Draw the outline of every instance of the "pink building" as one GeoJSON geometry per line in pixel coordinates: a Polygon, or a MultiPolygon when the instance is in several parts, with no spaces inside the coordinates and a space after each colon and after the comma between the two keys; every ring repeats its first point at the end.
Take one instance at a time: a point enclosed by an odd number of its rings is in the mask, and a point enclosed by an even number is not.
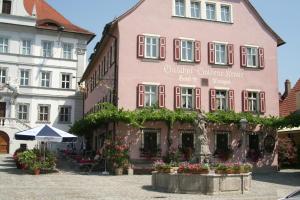
{"type": "MultiPolygon", "coordinates": [[[[85,114],[97,111],[99,102],[112,102],[120,108],[132,110],[153,106],[170,109],[204,110],[206,112],[213,112],[219,110],[232,110],[236,112],[250,112],[264,116],[279,116],[278,92],[277,47],[284,44],[283,40],[269,27],[248,0],[141,0],[137,5],[113,21],[106,25],[101,41],[96,46],[89,65],[82,79],[85,83],[87,91],[85,97],[85,114]]],[[[132,160],[145,160],[145,154],[153,149],[159,149],[157,157],[165,155],[167,150],[167,126],[160,122],[147,122],[144,129],[136,129],[120,123],[115,126],[116,135],[124,136],[131,145],[130,154],[132,160]]],[[[237,127],[209,125],[210,149],[212,153],[230,148],[233,150],[233,160],[238,161],[242,152],[239,143],[240,131],[237,127]]],[[[265,149],[266,140],[276,139],[276,135],[267,132],[257,127],[248,127],[248,132],[246,137],[248,150],[254,149],[261,155],[257,165],[266,166],[277,166],[277,156],[276,151],[265,149]]],[[[172,147],[184,149],[193,148],[194,134],[193,126],[186,124],[175,124],[171,134],[172,147]]],[[[102,124],[95,132],[90,134],[93,148],[98,148],[101,143],[104,133],[114,133],[113,124],[102,124]]]]}

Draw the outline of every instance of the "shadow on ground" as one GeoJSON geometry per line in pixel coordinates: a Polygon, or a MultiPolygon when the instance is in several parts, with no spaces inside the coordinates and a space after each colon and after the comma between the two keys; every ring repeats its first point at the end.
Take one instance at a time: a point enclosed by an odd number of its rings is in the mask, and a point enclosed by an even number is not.
{"type": "Polygon", "coordinates": [[[270,183],[282,185],[295,186],[300,186],[300,170],[284,170],[279,172],[268,174],[254,174],[253,176],[253,180],[270,183]]]}

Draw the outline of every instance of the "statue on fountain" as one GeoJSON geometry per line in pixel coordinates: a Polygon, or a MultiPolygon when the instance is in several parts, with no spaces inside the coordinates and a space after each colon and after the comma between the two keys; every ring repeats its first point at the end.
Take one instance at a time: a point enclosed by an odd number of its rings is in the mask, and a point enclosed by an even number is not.
{"type": "Polygon", "coordinates": [[[211,153],[209,149],[207,133],[207,124],[206,117],[203,111],[200,111],[197,116],[197,118],[194,122],[195,134],[195,152],[193,160],[198,163],[208,163],[211,155],[211,153]]]}

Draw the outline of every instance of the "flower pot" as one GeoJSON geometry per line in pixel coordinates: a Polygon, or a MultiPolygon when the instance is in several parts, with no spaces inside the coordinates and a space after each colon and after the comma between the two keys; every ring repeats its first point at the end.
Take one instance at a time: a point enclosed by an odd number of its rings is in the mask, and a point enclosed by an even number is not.
{"type": "Polygon", "coordinates": [[[226,174],[226,171],[222,170],[215,170],[215,174],[226,174]]]}
{"type": "Polygon", "coordinates": [[[201,174],[209,174],[209,170],[207,169],[202,169],[201,172],[201,174]]]}
{"type": "Polygon", "coordinates": [[[35,175],[40,175],[40,169],[35,169],[34,172],[35,175]]]}
{"type": "Polygon", "coordinates": [[[231,169],[227,169],[226,172],[228,174],[234,174],[234,171],[231,169]]]}
{"type": "Polygon", "coordinates": [[[123,168],[116,168],[115,171],[115,175],[119,176],[117,175],[123,175],[123,168]]]}

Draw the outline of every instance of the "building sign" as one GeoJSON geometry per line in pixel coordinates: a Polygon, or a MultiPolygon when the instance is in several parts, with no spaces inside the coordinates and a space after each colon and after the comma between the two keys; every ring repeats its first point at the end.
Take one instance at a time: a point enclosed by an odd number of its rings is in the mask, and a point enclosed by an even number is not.
{"type": "Polygon", "coordinates": [[[164,68],[164,73],[170,75],[170,76],[177,75],[180,82],[184,82],[199,83],[200,79],[203,78],[209,78],[211,83],[215,85],[219,85],[228,86],[232,84],[232,80],[235,79],[243,79],[244,77],[244,73],[240,72],[235,72],[231,69],[220,69],[222,70],[214,69],[205,69],[197,67],[198,68],[186,66],[175,66],[166,65],[164,68]]]}

